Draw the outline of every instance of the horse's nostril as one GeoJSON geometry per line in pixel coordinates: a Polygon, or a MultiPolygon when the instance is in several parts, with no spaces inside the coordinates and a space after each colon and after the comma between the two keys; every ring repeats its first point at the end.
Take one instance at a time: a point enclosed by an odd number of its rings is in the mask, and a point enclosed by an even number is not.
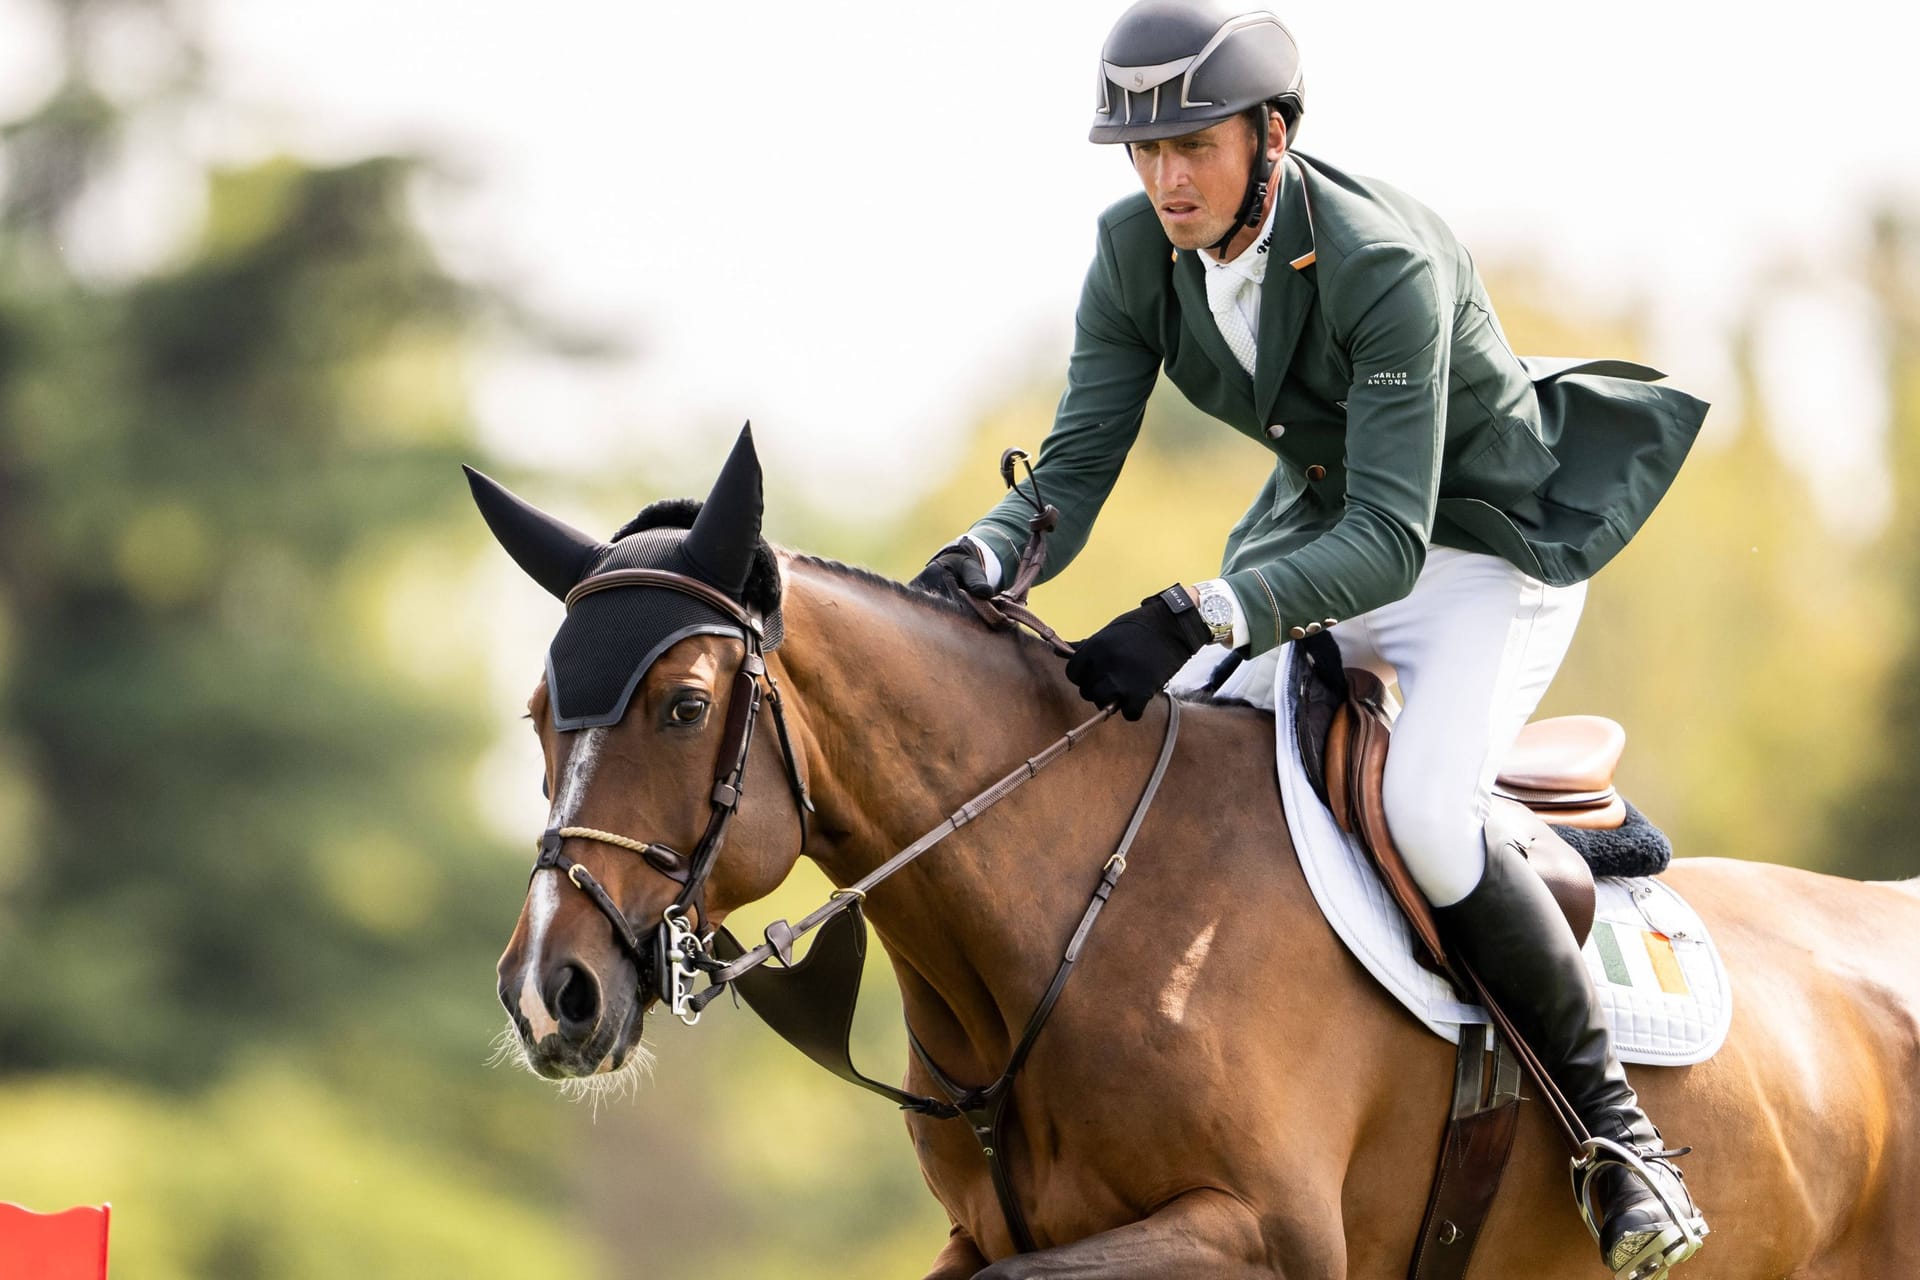
{"type": "Polygon", "coordinates": [[[597,1021],[599,1010],[599,994],[597,982],[589,971],[576,965],[565,965],[557,969],[549,983],[547,995],[549,1009],[558,1021],[562,1035],[571,1040],[584,1040],[592,1031],[597,1021]]]}

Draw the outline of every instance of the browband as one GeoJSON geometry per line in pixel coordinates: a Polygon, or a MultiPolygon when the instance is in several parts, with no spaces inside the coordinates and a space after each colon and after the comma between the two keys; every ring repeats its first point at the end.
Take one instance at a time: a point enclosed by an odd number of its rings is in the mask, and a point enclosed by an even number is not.
{"type": "Polygon", "coordinates": [[[571,588],[564,599],[569,611],[581,599],[604,590],[633,586],[648,586],[670,589],[693,597],[715,608],[738,623],[756,639],[763,638],[763,621],[724,592],[696,578],[668,570],[648,568],[625,568],[587,576],[571,588]]]}

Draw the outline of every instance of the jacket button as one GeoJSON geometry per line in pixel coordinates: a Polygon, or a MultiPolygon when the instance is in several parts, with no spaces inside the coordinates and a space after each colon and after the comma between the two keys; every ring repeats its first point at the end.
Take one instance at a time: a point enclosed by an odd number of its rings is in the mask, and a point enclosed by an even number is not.
{"type": "Polygon", "coordinates": [[[1271,440],[1278,440],[1284,435],[1287,429],[1284,424],[1276,422],[1266,428],[1265,433],[1271,440]]]}
{"type": "Polygon", "coordinates": [[[1302,626],[1293,626],[1288,632],[1290,639],[1299,640],[1306,637],[1307,631],[1302,626]]]}
{"type": "Polygon", "coordinates": [[[1327,468],[1318,464],[1313,464],[1306,468],[1305,475],[1308,480],[1317,482],[1325,477],[1327,468]]]}
{"type": "Polygon", "coordinates": [[[1323,629],[1323,625],[1318,622],[1309,622],[1304,628],[1306,635],[1310,636],[1320,634],[1323,629]]]}
{"type": "Polygon", "coordinates": [[[1323,620],[1323,626],[1327,628],[1331,628],[1337,625],[1338,620],[1334,618],[1330,617],[1323,620]]]}

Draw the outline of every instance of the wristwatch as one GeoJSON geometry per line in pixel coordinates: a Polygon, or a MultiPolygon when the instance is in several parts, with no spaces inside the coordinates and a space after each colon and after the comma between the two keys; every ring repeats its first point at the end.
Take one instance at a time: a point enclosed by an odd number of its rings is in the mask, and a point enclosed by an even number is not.
{"type": "Polygon", "coordinates": [[[1227,589],[1210,580],[1194,585],[1198,596],[1198,609],[1201,618],[1209,628],[1213,642],[1229,648],[1234,646],[1235,602],[1227,589]]]}

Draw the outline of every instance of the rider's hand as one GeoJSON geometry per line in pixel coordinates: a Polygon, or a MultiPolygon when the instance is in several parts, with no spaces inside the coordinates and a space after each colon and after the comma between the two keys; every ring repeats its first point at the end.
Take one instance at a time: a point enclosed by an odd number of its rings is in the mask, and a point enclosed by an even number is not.
{"type": "Polygon", "coordinates": [[[1078,645],[1065,670],[1086,700],[1100,707],[1116,705],[1128,721],[1138,720],[1151,700],[1188,659],[1211,639],[1211,632],[1194,607],[1177,614],[1160,594],[1144,599],[1140,607],[1122,614],[1078,645]]]}
{"type": "Polygon", "coordinates": [[[982,600],[991,599],[996,592],[995,584],[988,579],[982,554],[972,542],[962,539],[941,548],[909,585],[932,594],[945,596],[959,603],[965,603],[963,596],[969,595],[982,600]]]}

